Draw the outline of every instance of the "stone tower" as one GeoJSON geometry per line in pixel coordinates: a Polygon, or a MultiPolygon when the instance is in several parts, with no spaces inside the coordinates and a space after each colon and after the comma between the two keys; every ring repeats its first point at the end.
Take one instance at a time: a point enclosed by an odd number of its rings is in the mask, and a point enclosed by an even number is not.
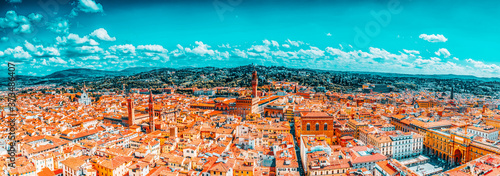
{"type": "Polygon", "coordinates": [[[258,97],[257,94],[258,81],[257,70],[256,72],[255,67],[254,65],[254,70],[252,74],[252,83],[251,81],[252,87],[252,97],[258,97]]]}
{"type": "Polygon", "coordinates": [[[148,105],[149,111],[149,124],[150,132],[156,131],[155,130],[154,113],[154,109],[153,100],[152,91],[150,88],[149,93],[150,93],[149,96],[149,107],[148,105]]]}
{"type": "Polygon", "coordinates": [[[130,93],[128,96],[127,94],[127,107],[128,115],[128,119],[127,123],[129,127],[133,125],[134,125],[135,115],[134,110],[135,112],[134,107],[134,100],[132,95],[131,97],[130,93]]]}

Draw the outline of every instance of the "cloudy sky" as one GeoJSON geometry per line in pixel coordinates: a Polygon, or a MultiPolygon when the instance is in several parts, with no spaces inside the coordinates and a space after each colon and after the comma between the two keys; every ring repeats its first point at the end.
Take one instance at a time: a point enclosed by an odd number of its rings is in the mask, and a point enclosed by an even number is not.
{"type": "Polygon", "coordinates": [[[248,64],[289,66],[344,71],[365,71],[419,74],[449,74],[472,75],[482,77],[500,77],[500,60],[497,53],[500,49],[500,1],[483,1],[479,3],[457,0],[443,1],[425,0],[421,1],[401,0],[365,0],[353,2],[346,0],[329,1],[311,0],[181,0],[175,1],[145,0],[141,1],[121,0],[108,1],[96,0],[0,0],[0,59],[5,68],[8,61],[16,62],[19,74],[41,76],[69,68],[89,68],[107,70],[119,70],[131,67],[171,67],[204,66],[231,67],[248,64]]]}

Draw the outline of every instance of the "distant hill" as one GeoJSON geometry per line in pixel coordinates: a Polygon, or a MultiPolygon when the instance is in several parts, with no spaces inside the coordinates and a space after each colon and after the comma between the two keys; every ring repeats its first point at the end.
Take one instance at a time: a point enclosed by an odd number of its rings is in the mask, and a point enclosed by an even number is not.
{"type": "MultiPolygon", "coordinates": [[[[18,75],[19,79],[24,79],[28,78],[32,79],[36,78],[40,78],[57,79],[62,78],[66,79],[77,78],[92,78],[110,76],[129,76],[147,72],[155,71],[163,71],[186,70],[211,69],[219,69],[212,67],[181,67],[176,69],[174,68],[150,67],[132,67],[117,71],[96,70],[94,69],[82,68],[77,68],[58,71],[48,75],[39,77],[40,76],[34,76],[18,75]]],[[[471,79],[485,81],[500,81],[500,78],[488,78],[478,77],[470,75],[462,75],[444,74],[440,75],[408,74],[393,73],[373,72],[362,72],[352,71],[354,72],[346,71],[333,71],[317,69],[304,68],[300,69],[298,68],[276,67],[281,70],[285,70],[308,71],[329,72],[348,73],[353,73],[375,75],[390,77],[413,77],[418,78],[441,79],[471,79]]],[[[244,67],[236,67],[232,69],[246,68],[244,67]]],[[[1,78],[7,76],[0,76],[0,80],[1,78]]],[[[222,69],[227,69],[225,68],[219,68],[222,69]]]]}
{"type": "MultiPolygon", "coordinates": [[[[284,80],[298,82],[302,85],[314,87],[320,86],[324,87],[328,90],[351,90],[358,89],[362,84],[366,83],[395,85],[400,82],[409,84],[397,84],[402,89],[410,86],[427,85],[424,83],[432,83],[437,86],[432,88],[438,91],[446,91],[452,86],[456,87],[457,91],[481,94],[485,92],[489,94],[500,91],[500,78],[483,78],[467,75],[418,75],[394,73],[374,72],[352,72],[338,71],[304,68],[291,68],[280,66],[258,66],[247,65],[243,66],[226,68],[206,67],[189,67],[173,68],[151,67],[133,67],[115,71],[100,70],[81,68],[69,69],[55,72],[45,76],[28,76],[18,75],[17,86],[21,87],[39,85],[57,85],[78,87],[82,87],[84,82],[89,86],[98,89],[112,89],[119,88],[125,84],[131,87],[161,87],[174,85],[188,87],[212,88],[213,87],[246,87],[250,85],[250,73],[254,70],[258,71],[260,79],[259,85],[263,85],[267,84],[266,80],[284,80]],[[444,82],[440,80],[449,80],[444,82]]],[[[7,77],[0,76],[0,87],[4,89],[6,88],[8,81],[7,77]]]]}
{"type": "Polygon", "coordinates": [[[473,80],[490,81],[500,81],[500,78],[490,77],[478,77],[471,75],[464,75],[444,74],[434,74],[430,75],[418,74],[407,74],[393,73],[373,72],[351,72],[353,73],[366,74],[383,76],[390,77],[412,77],[419,78],[438,79],[469,79],[473,80]]]}
{"type": "Polygon", "coordinates": [[[144,72],[148,72],[159,68],[155,67],[131,67],[133,68],[129,68],[119,71],[112,71],[98,70],[83,68],[69,69],[55,72],[49,75],[42,77],[43,78],[62,78],[66,79],[77,78],[94,77],[115,76],[128,76],[144,72]]]}
{"type": "Polygon", "coordinates": [[[96,70],[83,68],[80,68],[76,69],[71,69],[60,71],[55,72],[42,78],[63,78],[82,77],[93,77],[112,76],[118,76],[119,74],[119,72],[114,71],[110,71],[96,70]]]}
{"type": "Polygon", "coordinates": [[[120,71],[119,72],[124,75],[134,75],[139,73],[153,71],[151,70],[161,69],[161,67],[129,67],[131,68],[127,68],[120,71]]]}

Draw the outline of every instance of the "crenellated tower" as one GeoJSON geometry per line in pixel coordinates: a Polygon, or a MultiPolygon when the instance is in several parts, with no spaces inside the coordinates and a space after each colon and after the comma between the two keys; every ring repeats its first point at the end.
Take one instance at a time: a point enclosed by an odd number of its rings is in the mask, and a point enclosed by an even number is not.
{"type": "Polygon", "coordinates": [[[258,81],[257,70],[256,72],[255,67],[254,65],[254,70],[252,74],[252,83],[251,81],[252,87],[252,97],[254,98],[258,97],[257,93],[258,81]]]}

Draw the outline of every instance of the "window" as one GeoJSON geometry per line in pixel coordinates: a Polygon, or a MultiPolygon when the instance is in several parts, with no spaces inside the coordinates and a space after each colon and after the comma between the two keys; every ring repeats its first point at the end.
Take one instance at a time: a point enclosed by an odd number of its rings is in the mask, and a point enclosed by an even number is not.
{"type": "Polygon", "coordinates": [[[319,131],[319,123],[316,123],[315,127],[316,125],[316,131],[319,131]]]}
{"type": "Polygon", "coordinates": [[[308,122],[306,126],[307,129],[305,130],[310,131],[310,124],[308,122]]]}
{"type": "Polygon", "coordinates": [[[324,125],[324,131],[327,131],[328,129],[328,124],[326,122],[324,125]]]}

